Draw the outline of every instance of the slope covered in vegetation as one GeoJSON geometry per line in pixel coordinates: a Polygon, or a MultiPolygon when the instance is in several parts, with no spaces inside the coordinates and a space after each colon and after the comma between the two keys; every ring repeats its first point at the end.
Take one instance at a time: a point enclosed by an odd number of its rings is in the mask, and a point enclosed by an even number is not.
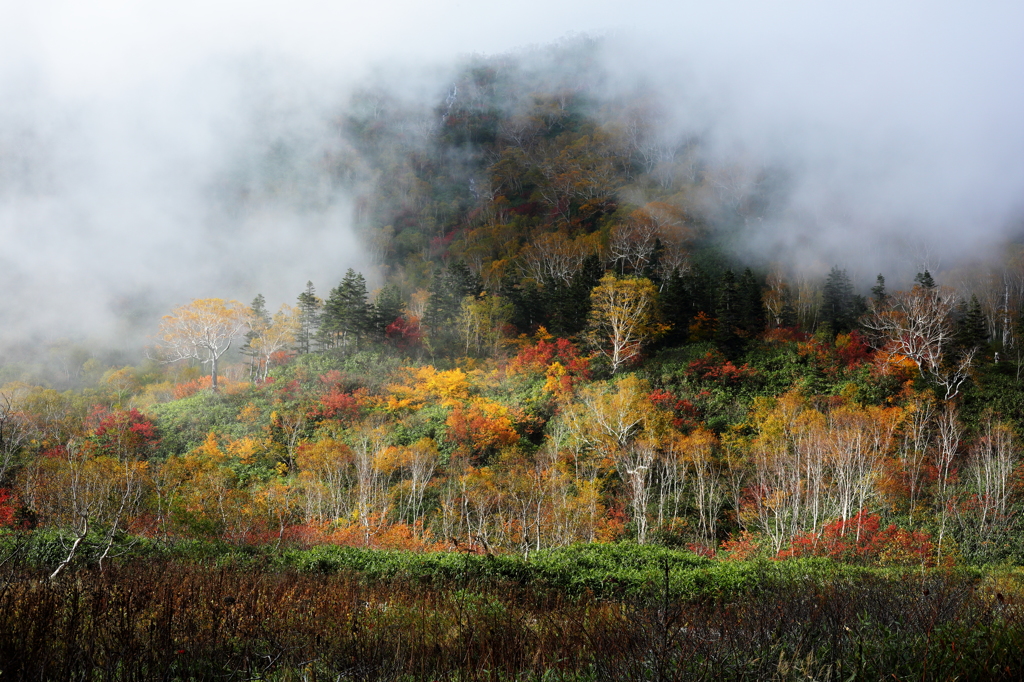
{"type": "Polygon", "coordinates": [[[523,58],[475,59],[430,110],[415,108],[379,89],[366,88],[342,114],[320,169],[359,195],[356,221],[374,261],[365,274],[382,285],[371,296],[365,275],[351,270],[331,289],[296,283],[296,304],[269,311],[261,294],[249,305],[204,298],[176,308],[160,324],[153,362],[126,367],[68,353],[67,381],[33,381],[33,368],[7,364],[0,402],[0,523],[11,528],[59,528],[73,540],[100,533],[100,554],[123,532],[165,539],[208,538],[243,543],[316,544],[523,554],[584,542],[636,539],[721,557],[829,557],[865,564],[939,564],[1021,559],[1020,369],[1021,265],[1011,260],[972,273],[891,272],[914,285],[891,292],[880,275],[873,289],[861,291],[839,266],[815,279],[796,267],[738,262],[727,248],[749,221],[770,215],[776,178],[708,157],[698,137],[666,144],[657,136],[658,101],[648,92],[622,100],[601,95],[601,74],[583,41],[523,58]]]}

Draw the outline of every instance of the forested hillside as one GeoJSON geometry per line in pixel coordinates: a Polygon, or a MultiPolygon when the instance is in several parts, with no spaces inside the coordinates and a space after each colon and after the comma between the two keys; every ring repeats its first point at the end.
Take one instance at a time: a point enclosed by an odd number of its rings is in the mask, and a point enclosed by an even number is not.
{"type": "MultiPolygon", "coordinates": [[[[586,39],[533,53],[471,60],[429,109],[410,104],[382,87],[367,86],[336,116],[335,135],[317,162],[318,177],[356,195],[356,225],[371,262],[333,282],[296,282],[294,292],[253,292],[251,304],[213,298],[182,302],[153,327],[147,362],[122,366],[106,355],[62,349],[60,371],[9,361],[0,371],[0,526],[57,529],[108,548],[125,533],[162,539],[215,538],[237,543],[316,544],[524,554],[574,543],[632,538],[723,558],[825,556],[869,564],[933,564],[1024,559],[1021,530],[1024,327],[1024,262],[1011,244],[1003,261],[941,269],[919,263],[860,282],[851,275],[854,264],[792,263],[779,253],[754,262],[735,255],[750,225],[772,217],[773,199],[784,188],[784,173],[707,153],[700,135],[667,141],[658,132],[665,105],[651,91],[611,97],[586,39]],[[295,303],[269,308],[264,294],[295,303]]],[[[287,166],[266,172],[287,186],[287,166]]]]}

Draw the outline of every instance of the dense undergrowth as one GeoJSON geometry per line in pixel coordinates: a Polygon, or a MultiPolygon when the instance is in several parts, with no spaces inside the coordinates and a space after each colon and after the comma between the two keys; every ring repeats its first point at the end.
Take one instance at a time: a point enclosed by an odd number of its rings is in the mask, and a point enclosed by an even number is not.
{"type": "Polygon", "coordinates": [[[1022,671],[1018,653],[1024,642],[1021,572],[1010,569],[885,569],[847,566],[824,560],[716,562],[681,551],[625,543],[568,547],[524,558],[323,548],[277,552],[220,545],[133,546],[133,554],[101,565],[83,562],[52,581],[40,547],[53,540],[6,537],[0,585],[0,673],[10,679],[274,679],[451,680],[930,679],[1016,679],[1022,671]]]}

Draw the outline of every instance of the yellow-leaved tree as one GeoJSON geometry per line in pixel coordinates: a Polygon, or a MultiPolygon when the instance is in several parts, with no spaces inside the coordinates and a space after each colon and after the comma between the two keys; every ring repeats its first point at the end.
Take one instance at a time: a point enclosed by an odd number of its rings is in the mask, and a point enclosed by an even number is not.
{"type": "Polygon", "coordinates": [[[638,357],[644,345],[667,331],[668,326],[661,322],[657,302],[657,289],[649,279],[633,277],[620,278],[610,273],[605,275],[591,293],[591,309],[588,322],[590,342],[610,359],[613,374],[621,367],[638,357]]]}
{"type": "Polygon", "coordinates": [[[219,359],[229,350],[234,340],[246,328],[248,317],[245,307],[239,302],[212,298],[194,300],[190,303],[173,309],[170,314],[163,317],[160,325],[159,338],[160,354],[165,361],[170,362],[186,359],[194,359],[211,367],[212,389],[217,390],[218,366],[219,359]]]}

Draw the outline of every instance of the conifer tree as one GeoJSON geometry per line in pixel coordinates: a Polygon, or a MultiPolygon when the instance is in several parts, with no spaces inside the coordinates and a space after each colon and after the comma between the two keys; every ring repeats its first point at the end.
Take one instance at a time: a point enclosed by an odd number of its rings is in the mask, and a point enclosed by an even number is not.
{"type": "Polygon", "coordinates": [[[430,294],[424,314],[424,325],[430,337],[432,346],[436,349],[448,346],[459,339],[455,323],[461,314],[463,301],[468,296],[479,296],[481,289],[479,278],[473,274],[463,262],[455,262],[444,268],[435,271],[430,288],[430,294]]]}
{"type": "Polygon", "coordinates": [[[936,288],[936,284],[932,276],[926,268],[923,272],[916,274],[914,280],[915,284],[920,286],[924,289],[928,290],[936,288]]]}
{"type": "Polygon", "coordinates": [[[723,274],[720,282],[716,310],[717,324],[715,334],[715,342],[727,357],[734,358],[741,354],[744,344],[744,339],[739,335],[741,320],[741,297],[739,287],[734,274],[731,270],[726,270],[723,274]]]}
{"type": "Polygon", "coordinates": [[[359,345],[360,340],[371,332],[371,310],[367,300],[366,284],[363,275],[349,268],[340,284],[332,290],[324,305],[319,328],[316,338],[321,348],[346,348],[359,345]]]}
{"type": "Polygon", "coordinates": [[[841,333],[848,332],[856,326],[857,318],[865,312],[866,307],[863,298],[856,296],[846,271],[834,265],[827,279],[822,294],[821,321],[830,326],[832,333],[841,333]]]}
{"type": "Polygon", "coordinates": [[[258,294],[254,299],[248,310],[249,322],[249,330],[245,335],[246,342],[239,351],[250,358],[250,377],[255,378],[259,373],[260,366],[259,359],[259,350],[253,347],[253,343],[259,336],[259,330],[269,327],[271,323],[271,317],[266,308],[265,296],[258,294]]]}
{"type": "Polygon", "coordinates": [[[881,306],[885,303],[887,296],[885,284],[885,279],[882,274],[878,274],[875,286],[871,288],[872,300],[875,307],[881,306]]]}
{"type": "Polygon", "coordinates": [[[387,284],[378,292],[373,305],[372,323],[374,336],[383,340],[387,328],[399,318],[403,313],[404,306],[399,289],[392,284],[387,284]]]}
{"type": "Polygon", "coordinates": [[[982,346],[987,342],[989,335],[986,319],[980,303],[976,295],[972,295],[970,302],[965,306],[958,317],[955,334],[956,345],[964,351],[982,346]]]}
{"type": "Polygon", "coordinates": [[[599,283],[604,274],[600,260],[595,254],[586,258],[580,268],[573,276],[569,284],[553,278],[545,279],[539,292],[544,326],[554,334],[565,337],[576,335],[584,330],[591,307],[591,292],[599,283]]]}
{"type": "Polygon", "coordinates": [[[762,297],[762,287],[748,267],[744,272],[737,284],[738,291],[739,327],[748,335],[752,337],[764,331],[766,322],[765,313],[762,297]]]}
{"type": "Polygon", "coordinates": [[[296,337],[296,353],[303,354],[312,352],[319,326],[320,315],[323,304],[322,300],[316,296],[315,288],[312,282],[308,281],[305,289],[297,298],[299,313],[299,331],[296,337]]]}

